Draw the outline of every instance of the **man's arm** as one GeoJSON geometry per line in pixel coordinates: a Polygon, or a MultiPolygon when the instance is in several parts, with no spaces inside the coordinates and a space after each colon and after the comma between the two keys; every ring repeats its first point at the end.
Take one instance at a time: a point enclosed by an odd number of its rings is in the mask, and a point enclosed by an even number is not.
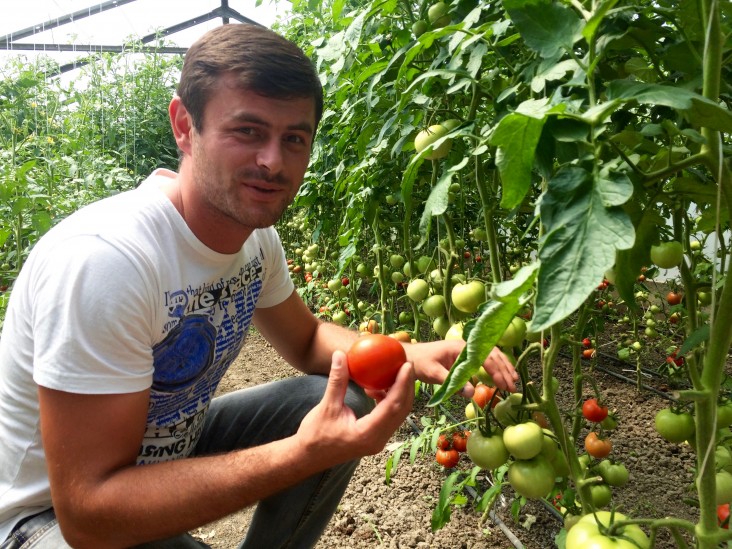
{"type": "MultiPolygon", "coordinates": [[[[357,332],[333,324],[320,321],[307,307],[297,293],[293,291],[289,298],[274,307],[257,309],[254,316],[254,324],[260,332],[291,365],[307,373],[327,373],[333,351],[340,350],[346,351],[359,336],[357,332]]],[[[428,383],[441,384],[465,345],[464,341],[451,340],[414,344],[404,344],[408,360],[413,364],[417,378],[428,383]]],[[[510,361],[498,348],[494,348],[485,361],[484,366],[493,377],[498,387],[514,392],[518,375],[510,361]]],[[[464,393],[466,397],[472,396],[472,386],[468,386],[464,393]]]]}
{"type": "Polygon", "coordinates": [[[80,548],[127,547],[184,533],[252,504],[331,466],[381,451],[391,435],[401,424],[413,405],[413,379],[411,364],[403,367],[389,395],[368,415],[358,419],[343,401],[349,380],[344,354],[335,353],[327,389],[321,402],[305,417],[296,435],[257,447],[215,456],[190,458],[136,467],[135,462],[142,440],[148,406],[148,392],[107,395],[84,395],[40,388],[41,428],[50,477],[53,502],[62,531],[70,545],[80,548]]]}
{"type": "Polygon", "coordinates": [[[317,373],[328,374],[333,352],[337,350],[347,351],[358,336],[357,332],[342,327],[335,324],[321,321],[310,311],[297,293],[294,291],[287,299],[276,306],[256,309],[253,320],[255,327],[286,361],[299,370],[310,374],[317,373]]]}

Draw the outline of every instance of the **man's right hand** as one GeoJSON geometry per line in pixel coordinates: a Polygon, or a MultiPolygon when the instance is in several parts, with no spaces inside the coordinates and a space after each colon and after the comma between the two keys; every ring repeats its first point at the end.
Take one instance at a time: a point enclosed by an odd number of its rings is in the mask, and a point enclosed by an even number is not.
{"type": "Polygon", "coordinates": [[[345,405],[344,400],[349,380],[346,356],[342,351],[335,351],[333,355],[328,384],[321,402],[304,418],[296,435],[327,461],[329,466],[378,453],[383,449],[393,434],[403,423],[413,406],[415,378],[412,363],[405,363],[401,368],[393,385],[385,394],[377,396],[378,403],[370,413],[358,419],[352,410],[345,405]]]}

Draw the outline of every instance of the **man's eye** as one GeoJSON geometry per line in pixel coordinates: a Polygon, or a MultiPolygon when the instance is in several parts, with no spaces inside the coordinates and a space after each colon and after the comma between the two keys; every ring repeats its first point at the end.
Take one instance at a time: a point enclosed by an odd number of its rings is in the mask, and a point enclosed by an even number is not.
{"type": "Polygon", "coordinates": [[[291,135],[286,138],[287,141],[290,142],[294,143],[303,144],[305,143],[305,139],[298,135],[291,135]]]}

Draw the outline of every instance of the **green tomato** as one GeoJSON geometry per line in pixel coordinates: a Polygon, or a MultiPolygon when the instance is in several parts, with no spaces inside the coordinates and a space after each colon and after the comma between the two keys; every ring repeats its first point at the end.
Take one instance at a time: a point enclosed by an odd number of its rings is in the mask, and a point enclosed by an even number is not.
{"type": "Polygon", "coordinates": [[[478,308],[485,300],[485,286],[480,280],[473,280],[466,284],[458,284],[453,287],[451,294],[452,301],[456,308],[467,313],[473,313],[477,312],[478,308]]]}
{"type": "Polygon", "coordinates": [[[438,293],[429,297],[423,302],[422,307],[425,314],[434,319],[446,315],[446,305],[444,297],[438,293]]]}
{"type": "Polygon", "coordinates": [[[425,33],[428,29],[428,25],[426,21],[422,20],[417,20],[412,26],[412,30],[413,34],[416,38],[420,36],[425,33]]]}
{"type": "Polygon", "coordinates": [[[471,433],[468,439],[466,451],[474,464],[484,469],[491,471],[503,465],[509,459],[509,454],[501,435],[497,433],[487,437],[482,435],[480,431],[476,430],[471,433]]]}
{"type": "Polygon", "coordinates": [[[612,497],[612,491],[609,485],[605,484],[593,484],[590,488],[592,503],[595,508],[603,508],[610,504],[612,497]]]}
{"type": "Polygon", "coordinates": [[[491,375],[487,372],[483,366],[481,366],[476,374],[478,380],[487,385],[491,386],[495,386],[495,383],[491,375]]]}
{"type": "Polygon", "coordinates": [[[428,8],[428,18],[433,28],[438,28],[446,26],[450,22],[450,18],[448,14],[448,7],[445,2],[439,1],[428,8]]]}
{"type": "Polygon", "coordinates": [[[531,459],[514,461],[509,465],[508,472],[508,479],[510,484],[518,494],[527,498],[541,498],[546,496],[550,492],[554,485],[555,481],[554,470],[550,462],[540,455],[531,459]]]}
{"type": "Polygon", "coordinates": [[[631,539],[613,538],[601,534],[599,524],[609,528],[612,519],[619,521],[626,520],[626,516],[618,512],[612,513],[608,511],[597,511],[596,513],[583,516],[568,532],[565,544],[566,549],[650,549],[650,541],[644,532],[636,525],[629,525],[622,528],[620,532],[623,536],[631,539]]]}
{"type": "Polygon", "coordinates": [[[617,487],[624,486],[629,481],[629,473],[625,465],[620,463],[616,464],[609,460],[605,459],[598,464],[597,469],[599,474],[608,485],[617,487]]]}
{"type": "Polygon", "coordinates": [[[493,413],[495,417],[501,425],[506,426],[517,424],[519,421],[519,409],[514,407],[520,406],[522,401],[522,393],[512,393],[505,399],[500,401],[493,409],[493,413]]]}
{"type": "Polygon", "coordinates": [[[659,267],[666,269],[668,269],[679,266],[683,259],[683,245],[677,241],[672,241],[668,242],[664,242],[656,246],[655,245],[651,247],[650,255],[651,261],[659,267]]]}
{"type": "Polygon", "coordinates": [[[551,462],[555,472],[555,476],[565,478],[570,474],[570,470],[567,458],[562,451],[556,451],[554,458],[551,462]]]}
{"type": "Polygon", "coordinates": [[[697,298],[700,304],[706,306],[706,305],[710,305],[712,301],[712,297],[711,293],[707,292],[698,292],[697,294],[697,298]]]}
{"type": "Polygon", "coordinates": [[[334,313],[332,318],[334,323],[343,326],[347,324],[349,320],[348,316],[345,312],[341,310],[334,313]]]}
{"type": "MultiPolygon", "coordinates": [[[[416,152],[419,153],[432,146],[435,142],[449,133],[444,126],[437,124],[429,127],[419,132],[416,137],[414,143],[416,152]]],[[[431,160],[444,158],[448,154],[451,147],[451,139],[446,139],[436,148],[434,148],[423,157],[431,160]]]]}
{"type": "Polygon", "coordinates": [[[547,429],[543,429],[544,436],[543,437],[541,454],[549,460],[553,464],[556,458],[559,448],[557,443],[554,439],[551,432],[547,429]]]}
{"type": "Polygon", "coordinates": [[[405,258],[402,256],[398,254],[392,254],[389,259],[391,266],[395,269],[400,269],[404,266],[405,262],[405,258]]]}
{"type": "Polygon", "coordinates": [[[538,424],[531,422],[526,422],[518,424],[507,426],[503,434],[504,444],[511,455],[518,459],[528,460],[536,456],[542,451],[543,447],[544,434],[541,428],[538,424]]]}
{"type": "Polygon", "coordinates": [[[520,346],[524,339],[527,330],[525,321],[519,317],[514,317],[499,340],[498,345],[505,348],[510,348],[520,346]]]}
{"type": "Polygon", "coordinates": [[[412,280],[411,280],[407,287],[407,294],[411,300],[418,303],[424,301],[427,297],[429,293],[429,284],[423,279],[417,278],[412,280]]]}
{"type": "Polygon", "coordinates": [[[732,425],[732,401],[725,401],[724,403],[720,403],[717,408],[717,419],[716,423],[717,429],[720,429],[732,425]]]}
{"type": "Polygon", "coordinates": [[[715,449],[715,466],[717,470],[721,470],[730,471],[732,468],[732,454],[728,448],[724,446],[717,446],[715,449]]]}
{"type": "Polygon", "coordinates": [[[732,502],[732,474],[727,471],[718,471],[715,478],[716,484],[716,504],[719,505],[732,502]]]}
{"type": "Polygon", "coordinates": [[[660,410],[656,415],[654,422],[656,431],[665,439],[670,442],[676,443],[680,443],[691,438],[695,430],[694,418],[688,412],[676,413],[669,408],[660,410]]]}
{"type": "Polygon", "coordinates": [[[441,316],[434,319],[432,325],[434,330],[441,338],[445,337],[451,326],[450,322],[448,318],[444,316],[441,316]]]}

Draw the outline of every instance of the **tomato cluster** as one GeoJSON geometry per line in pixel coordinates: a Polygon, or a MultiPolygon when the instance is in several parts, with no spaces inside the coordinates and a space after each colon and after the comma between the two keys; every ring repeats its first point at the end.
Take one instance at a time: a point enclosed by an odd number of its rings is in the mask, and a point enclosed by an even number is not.
{"type": "Polygon", "coordinates": [[[447,469],[453,468],[458,464],[461,453],[466,452],[469,441],[472,436],[469,431],[460,431],[456,431],[440,434],[436,442],[436,452],[435,459],[440,465],[447,469]]]}

